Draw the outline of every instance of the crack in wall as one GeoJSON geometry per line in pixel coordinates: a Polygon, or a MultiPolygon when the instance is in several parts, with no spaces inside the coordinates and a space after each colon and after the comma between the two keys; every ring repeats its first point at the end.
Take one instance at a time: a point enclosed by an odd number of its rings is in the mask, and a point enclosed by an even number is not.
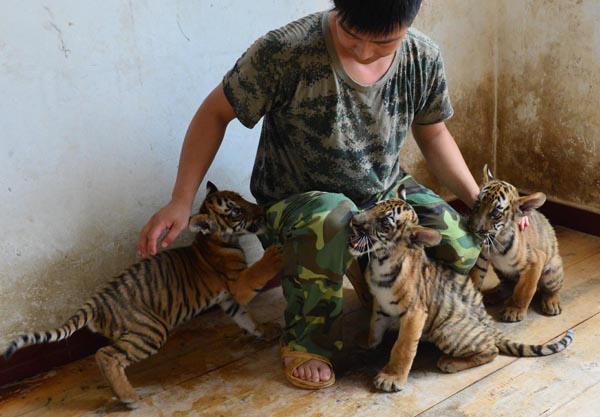
{"type": "Polygon", "coordinates": [[[44,9],[47,11],[50,18],[49,24],[56,32],[58,37],[59,43],[59,49],[67,59],[72,50],[67,48],[64,39],[62,30],[58,26],[54,21],[54,15],[52,11],[48,6],[44,6],[44,9]]]}

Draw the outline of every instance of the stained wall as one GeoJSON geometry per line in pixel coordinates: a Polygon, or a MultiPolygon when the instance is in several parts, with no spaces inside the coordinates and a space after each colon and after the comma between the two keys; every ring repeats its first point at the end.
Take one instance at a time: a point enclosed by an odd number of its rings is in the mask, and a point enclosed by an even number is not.
{"type": "Polygon", "coordinates": [[[504,0],[499,11],[499,67],[497,175],[528,191],[543,191],[552,199],[600,212],[600,3],[596,0],[504,0]]]}
{"type": "MultiPolygon", "coordinates": [[[[525,192],[542,191],[552,200],[600,213],[600,23],[600,3],[595,0],[505,0],[496,2],[455,1],[435,2],[426,0],[415,25],[433,38],[441,47],[445,59],[451,97],[455,108],[455,115],[447,124],[460,147],[470,169],[477,181],[481,181],[483,164],[488,163],[498,177],[510,181],[525,192]]],[[[425,184],[447,197],[452,195],[427,173],[425,163],[413,141],[406,147],[403,157],[405,167],[425,184]]]]}

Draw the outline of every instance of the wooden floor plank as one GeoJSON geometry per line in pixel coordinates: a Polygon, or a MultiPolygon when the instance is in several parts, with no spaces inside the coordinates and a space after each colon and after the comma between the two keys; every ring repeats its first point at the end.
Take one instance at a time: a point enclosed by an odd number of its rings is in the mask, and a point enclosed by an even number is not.
{"type": "Polygon", "coordinates": [[[565,227],[555,227],[556,234],[559,244],[559,252],[563,258],[564,265],[567,267],[583,260],[589,257],[600,253],[600,237],[564,228],[565,227]]]}
{"type": "MultiPolygon", "coordinates": [[[[496,417],[509,416],[531,417],[549,415],[565,406],[573,407],[573,403],[591,387],[595,387],[600,381],[600,319],[600,314],[575,327],[577,337],[574,344],[559,354],[543,358],[521,358],[421,415],[425,417],[440,417],[454,414],[467,417],[492,416],[496,417]]],[[[600,397],[593,400],[597,411],[600,406],[600,397]]]]}
{"type": "MultiPolygon", "coordinates": [[[[381,394],[373,391],[370,373],[350,373],[342,378],[330,389],[312,392],[299,390],[289,385],[285,380],[279,365],[278,348],[274,347],[264,352],[248,356],[236,363],[147,398],[147,403],[168,415],[189,416],[199,415],[240,416],[309,416],[313,415],[330,416],[338,415],[342,416],[357,415],[363,410],[366,415],[393,416],[412,416],[456,392],[458,386],[462,388],[486,375],[490,370],[481,368],[459,375],[450,375],[442,386],[439,382],[439,372],[429,367],[417,369],[411,376],[411,385],[405,392],[398,394],[381,394]]],[[[501,358],[494,366],[501,367],[509,358],[501,358]]]]}
{"type": "MultiPolygon", "coordinates": [[[[183,381],[203,374],[275,343],[260,341],[243,334],[242,330],[219,310],[215,309],[180,328],[170,339],[160,353],[128,368],[127,373],[133,385],[143,394],[148,395],[166,389],[183,381]]],[[[20,416],[44,407],[52,409],[83,395],[92,399],[88,409],[97,408],[96,396],[104,397],[107,404],[111,404],[112,392],[98,370],[93,356],[69,364],[57,370],[44,373],[38,377],[4,389],[0,393],[0,417],[20,416]]],[[[272,293],[281,293],[280,289],[276,288],[259,295],[249,308],[260,322],[267,321],[282,321],[283,298],[272,293]]]]}
{"type": "Polygon", "coordinates": [[[597,417],[600,413],[600,382],[597,382],[572,398],[565,404],[556,410],[543,414],[544,416],[553,417],[597,417]]]}

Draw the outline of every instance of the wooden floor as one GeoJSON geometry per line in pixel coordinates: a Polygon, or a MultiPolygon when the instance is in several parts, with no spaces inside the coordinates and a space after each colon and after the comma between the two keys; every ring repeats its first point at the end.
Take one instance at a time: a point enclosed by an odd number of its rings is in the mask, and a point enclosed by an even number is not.
{"type": "MultiPolygon", "coordinates": [[[[254,340],[245,335],[219,311],[214,310],[181,328],[158,355],[130,368],[127,373],[146,403],[142,409],[127,411],[115,400],[91,357],[0,390],[0,417],[65,416],[278,416],[519,416],[600,416],[600,265],[600,238],[562,228],[557,228],[566,274],[566,284],[562,291],[563,314],[557,317],[545,317],[537,313],[538,305],[535,301],[526,320],[516,324],[498,324],[512,339],[532,343],[542,343],[561,335],[571,327],[575,333],[574,343],[565,351],[551,357],[518,359],[502,355],[490,364],[452,375],[442,374],[434,367],[439,353],[432,345],[421,344],[405,390],[392,394],[375,392],[370,381],[385,363],[393,335],[383,347],[369,354],[357,352],[350,355],[346,370],[337,371],[338,381],[332,388],[320,391],[305,391],[296,389],[287,384],[281,371],[277,345],[254,340]]],[[[368,313],[360,307],[352,289],[345,289],[345,307],[346,345],[351,346],[358,331],[366,328],[368,313]]],[[[284,301],[278,287],[260,295],[250,306],[260,320],[281,320],[284,301]]]]}

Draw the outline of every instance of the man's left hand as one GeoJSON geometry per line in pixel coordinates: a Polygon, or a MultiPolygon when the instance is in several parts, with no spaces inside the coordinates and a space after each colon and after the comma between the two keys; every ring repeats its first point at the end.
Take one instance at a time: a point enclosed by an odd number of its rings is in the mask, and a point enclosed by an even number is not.
{"type": "Polygon", "coordinates": [[[528,216],[525,216],[521,218],[519,222],[519,230],[522,231],[527,227],[529,226],[529,221],[528,216]]]}

